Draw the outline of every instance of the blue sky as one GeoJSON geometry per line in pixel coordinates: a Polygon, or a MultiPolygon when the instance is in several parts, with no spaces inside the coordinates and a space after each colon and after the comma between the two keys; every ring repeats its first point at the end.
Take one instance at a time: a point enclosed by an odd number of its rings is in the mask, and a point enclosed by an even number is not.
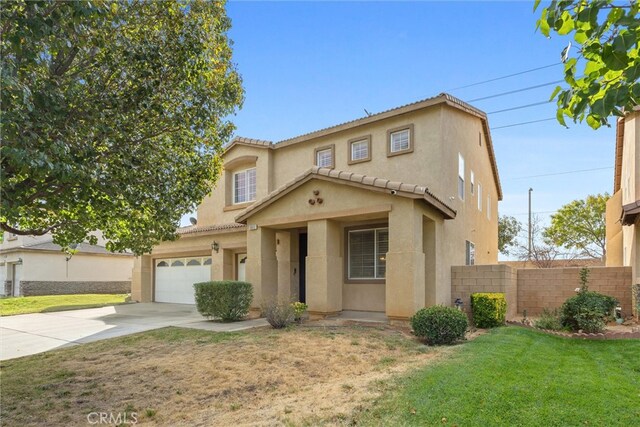
{"type": "MultiPolygon", "coordinates": [[[[276,141],[364,116],[364,108],[373,113],[416,101],[446,91],[466,101],[563,79],[561,65],[507,79],[463,89],[457,87],[560,62],[560,53],[569,40],[558,36],[548,40],[535,30],[537,15],[532,12],[532,2],[232,2],[226,7],[233,24],[230,36],[234,42],[234,59],[243,78],[246,95],[244,106],[233,119],[237,127],[237,135],[276,141]]],[[[573,200],[594,193],[612,191],[613,169],[535,178],[529,176],[614,166],[614,127],[593,131],[585,125],[573,125],[567,130],[553,120],[536,124],[491,130],[504,192],[499,212],[526,221],[528,187],[533,187],[533,210],[548,220],[548,213],[573,200]]],[[[538,89],[472,103],[486,113],[548,100],[554,85],[538,89]]],[[[491,128],[527,121],[555,117],[554,103],[489,115],[491,128]]]]}

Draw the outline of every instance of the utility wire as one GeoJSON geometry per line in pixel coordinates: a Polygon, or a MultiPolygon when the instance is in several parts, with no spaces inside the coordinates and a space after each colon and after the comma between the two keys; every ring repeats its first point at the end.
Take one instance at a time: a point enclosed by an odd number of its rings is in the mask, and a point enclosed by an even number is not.
{"type": "MultiPolygon", "coordinates": [[[[532,212],[532,214],[543,214],[554,213],[558,211],[556,210],[552,210],[554,211],[544,211],[532,212]]],[[[524,213],[504,214],[506,215],[519,216],[523,215],[527,215],[529,214],[528,212],[524,212],[524,213]]]]}
{"type": "Polygon", "coordinates": [[[512,107],[506,109],[498,110],[486,113],[487,114],[494,114],[506,112],[521,109],[547,104],[551,102],[552,101],[541,101],[543,102],[539,102],[520,106],[512,107]]]}
{"type": "Polygon", "coordinates": [[[504,92],[493,95],[472,99],[466,102],[475,102],[495,98],[512,94],[522,92],[539,88],[556,84],[562,83],[566,80],[562,79],[564,80],[559,80],[532,86],[520,89],[504,92]]]}
{"type": "Polygon", "coordinates": [[[510,179],[513,180],[526,179],[533,178],[553,176],[580,173],[612,169],[615,167],[611,166],[609,167],[604,167],[587,169],[567,171],[553,173],[536,175],[516,177],[510,179]]]}
{"type": "Polygon", "coordinates": [[[557,118],[553,117],[552,118],[548,118],[544,119],[530,121],[517,123],[506,125],[495,127],[491,127],[492,132],[494,130],[512,127],[530,124],[535,123],[543,122],[547,121],[556,120],[556,119],[557,118]]]}
{"type": "Polygon", "coordinates": [[[446,90],[449,91],[458,90],[475,86],[492,82],[501,80],[520,75],[552,67],[562,65],[562,63],[556,63],[527,70],[512,74],[499,77],[471,84],[450,89],[446,90]]]}

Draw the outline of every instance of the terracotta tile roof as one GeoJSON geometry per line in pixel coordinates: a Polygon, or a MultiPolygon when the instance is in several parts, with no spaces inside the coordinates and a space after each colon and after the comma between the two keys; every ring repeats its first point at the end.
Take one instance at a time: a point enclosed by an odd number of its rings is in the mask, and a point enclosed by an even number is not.
{"type": "Polygon", "coordinates": [[[252,145],[272,149],[277,149],[349,129],[399,115],[436,105],[444,104],[478,117],[482,122],[488,153],[490,160],[495,183],[497,188],[498,200],[502,200],[503,196],[493,145],[486,113],[467,103],[447,93],[440,93],[439,95],[373,114],[307,133],[273,143],[274,142],[241,137],[237,137],[225,148],[225,153],[235,145],[239,144],[252,145]]]}
{"type": "Polygon", "coordinates": [[[270,141],[250,138],[238,136],[236,136],[228,145],[224,147],[223,155],[233,147],[237,145],[248,145],[260,147],[265,148],[273,148],[273,143],[270,141]]]}
{"type": "Polygon", "coordinates": [[[237,223],[225,223],[223,224],[203,225],[199,225],[183,227],[177,229],[176,233],[180,235],[191,234],[205,232],[220,232],[239,231],[243,231],[246,227],[246,225],[237,223]]]}
{"type": "Polygon", "coordinates": [[[350,172],[327,168],[322,168],[315,166],[306,172],[275,190],[267,196],[248,207],[243,213],[236,217],[236,221],[241,222],[245,222],[248,217],[268,206],[287,193],[313,178],[322,179],[348,184],[356,186],[367,187],[376,191],[381,191],[388,192],[395,191],[398,196],[423,199],[429,204],[441,212],[446,219],[453,219],[456,215],[456,211],[445,203],[431,192],[427,187],[413,184],[409,184],[350,172]]]}
{"type": "MultiPolygon", "coordinates": [[[[1,253],[13,252],[25,250],[30,251],[62,252],[62,248],[61,246],[50,241],[48,242],[37,243],[29,245],[25,245],[14,247],[1,251],[1,253]]],[[[121,253],[117,253],[111,252],[102,246],[96,245],[91,245],[87,243],[80,243],[76,248],[77,254],[98,254],[103,255],[126,256],[133,256],[133,254],[127,252],[121,253]]]]}

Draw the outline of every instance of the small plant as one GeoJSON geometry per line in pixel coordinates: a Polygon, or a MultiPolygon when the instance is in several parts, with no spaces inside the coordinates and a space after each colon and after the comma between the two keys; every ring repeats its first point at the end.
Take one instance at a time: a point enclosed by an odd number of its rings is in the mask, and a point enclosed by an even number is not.
{"type": "Polygon", "coordinates": [[[473,316],[473,320],[476,327],[481,328],[489,328],[503,325],[505,323],[506,311],[506,301],[504,293],[475,293],[471,295],[471,304],[473,316]]]}
{"type": "Polygon", "coordinates": [[[615,298],[595,292],[582,290],[578,294],[566,300],[562,305],[560,319],[563,326],[575,331],[582,330],[589,333],[599,332],[603,331],[607,321],[611,320],[613,316],[614,310],[618,303],[615,298]]]}
{"type": "Polygon", "coordinates": [[[552,310],[544,308],[538,319],[534,322],[534,326],[537,328],[556,331],[562,329],[562,325],[560,319],[560,314],[557,308],[552,310]]]}
{"type": "Polygon", "coordinates": [[[294,311],[294,320],[299,323],[302,321],[302,317],[304,313],[308,308],[308,305],[302,302],[292,302],[291,305],[294,311]]]}
{"type": "Polygon", "coordinates": [[[457,340],[463,339],[468,325],[467,317],[464,313],[452,307],[438,306],[432,306],[418,311],[410,320],[415,335],[425,341],[430,345],[451,344],[457,340]]]}
{"type": "Polygon", "coordinates": [[[210,318],[218,318],[224,321],[235,321],[243,319],[249,312],[250,306],[253,299],[253,288],[250,283],[238,281],[211,281],[194,284],[196,304],[197,309],[201,315],[210,318]]]}
{"type": "Polygon", "coordinates": [[[262,310],[262,314],[273,328],[278,329],[286,327],[295,321],[295,311],[291,303],[287,300],[277,299],[276,298],[264,301],[261,307],[262,310]]]}
{"type": "Polygon", "coordinates": [[[580,291],[583,292],[587,292],[588,290],[588,279],[590,272],[589,268],[584,267],[580,269],[579,274],[579,278],[581,286],[580,287],[580,291]]]}

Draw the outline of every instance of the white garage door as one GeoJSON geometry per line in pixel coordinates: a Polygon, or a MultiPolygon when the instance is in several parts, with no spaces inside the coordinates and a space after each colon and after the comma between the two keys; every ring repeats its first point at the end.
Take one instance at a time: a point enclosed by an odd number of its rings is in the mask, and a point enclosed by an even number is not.
{"type": "Polygon", "coordinates": [[[155,264],[155,302],[161,302],[191,304],[195,304],[194,289],[192,284],[211,280],[211,257],[189,257],[186,258],[156,259],[155,264]]]}

